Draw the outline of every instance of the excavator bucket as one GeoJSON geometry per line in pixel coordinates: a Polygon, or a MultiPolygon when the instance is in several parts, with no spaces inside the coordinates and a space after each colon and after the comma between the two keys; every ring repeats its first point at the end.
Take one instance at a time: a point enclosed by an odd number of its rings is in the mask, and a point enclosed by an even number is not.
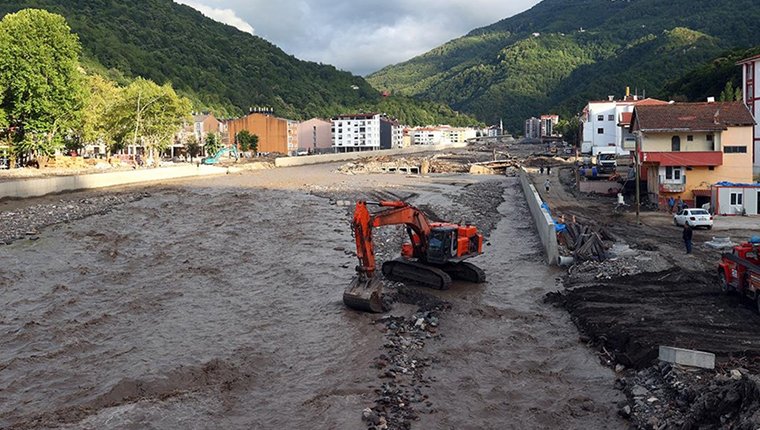
{"type": "Polygon", "coordinates": [[[382,300],[382,292],[383,286],[382,282],[376,277],[355,276],[348,288],[344,291],[343,298],[344,303],[349,307],[356,310],[368,312],[380,313],[384,312],[382,300]]]}

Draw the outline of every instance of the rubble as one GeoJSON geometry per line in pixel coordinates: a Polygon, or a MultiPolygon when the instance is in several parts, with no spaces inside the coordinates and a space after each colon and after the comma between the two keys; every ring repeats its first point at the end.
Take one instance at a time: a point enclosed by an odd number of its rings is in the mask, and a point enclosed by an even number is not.
{"type": "Polygon", "coordinates": [[[57,224],[82,219],[92,215],[107,213],[116,206],[150,197],[148,192],[124,192],[89,196],[81,199],[61,199],[54,203],[38,204],[20,209],[0,212],[0,244],[10,244],[15,241],[26,238],[33,240],[39,239],[39,231],[46,227],[57,224]]]}

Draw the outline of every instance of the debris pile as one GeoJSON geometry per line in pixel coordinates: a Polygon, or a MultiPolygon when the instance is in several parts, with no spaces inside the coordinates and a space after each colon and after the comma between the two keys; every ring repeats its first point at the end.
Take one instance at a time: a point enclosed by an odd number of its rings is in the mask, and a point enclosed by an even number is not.
{"type": "Polygon", "coordinates": [[[577,261],[585,261],[589,260],[598,261],[603,261],[607,259],[608,255],[607,251],[608,247],[604,242],[615,242],[614,237],[603,227],[592,227],[576,223],[567,223],[565,228],[558,234],[558,238],[561,245],[571,252],[577,261]]]}
{"type": "Polygon", "coordinates": [[[369,429],[383,430],[388,429],[411,429],[411,423],[419,419],[419,414],[435,412],[433,405],[428,399],[428,395],[423,393],[423,389],[435,381],[425,376],[426,369],[432,364],[432,358],[424,355],[425,341],[438,338],[439,315],[443,310],[448,309],[450,305],[435,298],[406,288],[401,284],[397,284],[399,288],[397,299],[401,301],[416,301],[420,303],[420,307],[416,313],[410,317],[393,316],[387,315],[378,319],[374,323],[384,325],[385,337],[386,341],[384,345],[385,352],[375,359],[374,366],[378,371],[378,377],[383,381],[380,387],[375,390],[377,397],[373,406],[362,410],[362,419],[369,429]]]}
{"type": "Polygon", "coordinates": [[[721,371],[707,371],[690,369],[662,362],[638,372],[629,371],[629,375],[619,378],[616,382],[616,387],[625,393],[628,400],[620,405],[619,414],[630,421],[636,428],[651,429],[679,428],[684,429],[717,429],[721,428],[754,429],[760,425],[760,382],[744,368],[727,368],[721,371]]]}
{"type": "Polygon", "coordinates": [[[31,240],[37,240],[39,236],[39,230],[52,225],[82,219],[92,215],[108,213],[113,207],[126,203],[137,201],[150,196],[147,192],[126,192],[128,193],[109,194],[93,196],[77,200],[67,199],[61,199],[56,203],[40,204],[17,210],[0,212],[0,244],[10,244],[14,241],[27,237],[31,240]]]}

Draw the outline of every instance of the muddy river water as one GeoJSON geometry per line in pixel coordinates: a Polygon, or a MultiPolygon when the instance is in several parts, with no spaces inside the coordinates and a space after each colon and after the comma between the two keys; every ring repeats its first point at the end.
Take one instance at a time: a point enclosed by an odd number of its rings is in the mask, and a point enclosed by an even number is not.
{"type": "MultiPolygon", "coordinates": [[[[112,212],[45,229],[36,241],[23,240],[0,248],[0,301],[0,428],[172,429],[207,428],[365,428],[360,411],[371,404],[378,381],[372,362],[382,349],[383,335],[373,322],[376,317],[347,310],[340,301],[343,288],[349,283],[355,263],[347,210],[313,193],[314,187],[369,190],[392,186],[414,192],[418,203],[445,206],[446,196],[462,189],[456,178],[421,180],[399,176],[350,178],[331,174],[327,167],[230,176],[182,183],[151,190],[151,197],[117,207],[112,212]],[[298,187],[283,186],[296,180],[298,187]]],[[[413,424],[413,428],[624,428],[615,414],[618,395],[612,388],[614,377],[578,339],[578,332],[564,312],[543,302],[544,293],[556,288],[556,273],[542,263],[538,242],[517,182],[499,179],[505,195],[486,253],[474,261],[488,273],[489,282],[477,286],[462,284],[438,295],[452,304],[439,323],[441,338],[425,346],[436,361],[427,372],[435,381],[425,392],[436,409],[413,424]]]]}

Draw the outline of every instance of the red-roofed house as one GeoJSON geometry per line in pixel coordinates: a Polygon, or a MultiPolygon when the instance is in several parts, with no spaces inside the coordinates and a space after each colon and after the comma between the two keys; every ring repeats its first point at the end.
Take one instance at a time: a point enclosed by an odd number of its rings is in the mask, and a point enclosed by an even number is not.
{"type": "MultiPolygon", "coordinates": [[[[750,111],[756,119],[760,117],[760,86],[757,85],[760,80],[760,55],[758,55],[742,60],[738,64],[742,66],[743,78],[743,99],[750,111]]],[[[756,124],[753,135],[753,162],[755,175],[760,175],[760,124],[756,124]]]]}
{"type": "Polygon", "coordinates": [[[671,103],[663,105],[637,105],[632,115],[630,131],[637,137],[642,169],[647,168],[647,186],[650,200],[659,202],[662,208],[670,196],[683,198],[691,207],[699,206],[710,201],[710,188],[713,184],[724,181],[743,183],[752,182],[752,166],[751,149],[755,120],[742,102],[708,102],[704,103],[671,103]]]}

